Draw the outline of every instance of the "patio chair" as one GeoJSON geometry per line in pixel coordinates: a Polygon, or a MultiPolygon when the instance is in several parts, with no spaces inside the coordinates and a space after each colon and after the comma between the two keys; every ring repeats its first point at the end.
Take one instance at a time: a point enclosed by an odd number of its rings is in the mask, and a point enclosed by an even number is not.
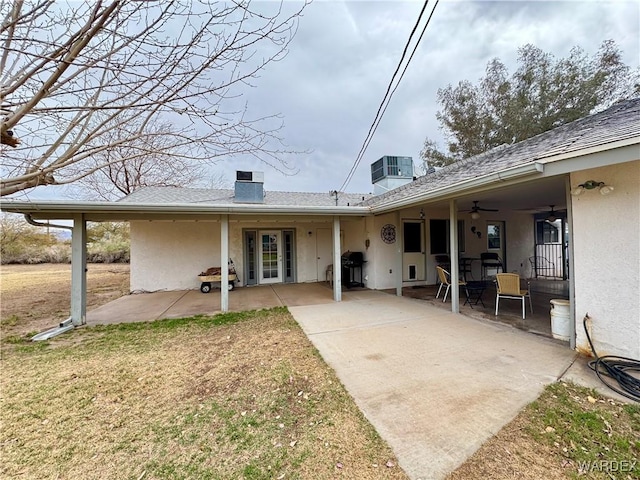
{"type": "Polygon", "coordinates": [[[330,286],[333,286],[333,264],[329,264],[326,269],[325,274],[325,281],[328,281],[330,284],[330,286]]]}
{"type": "Polygon", "coordinates": [[[500,298],[513,299],[520,299],[522,302],[522,318],[525,319],[525,298],[529,298],[531,312],[533,315],[533,310],[531,297],[529,289],[523,291],[520,287],[520,275],[513,273],[498,273],[496,276],[497,287],[495,316],[498,316],[499,304],[500,298]]]}
{"type": "Polygon", "coordinates": [[[504,268],[502,260],[498,254],[494,252],[485,252],[480,254],[481,264],[481,279],[484,280],[487,278],[487,269],[496,269],[496,274],[500,272],[504,272],[504,268]]]}
{"type": "Polygon", "coordinates": [[[436,265],[441,267],[445,269],[446,270],[450,270],[451,261],[449,255],[443,255],[445,254],[441,255],[436,255],[435,258],[436,265]]]}
{"type": "MultiPolygon", "coordinates": [[[[443,299],[443,303],[445,302],[449,291],[451,286],[450,279],[450,273],[439,266],[435,266],[437,271],[440,284],[436,297],[438,299],[443,286],[447,285],[446,287],[443,299]]],[[[458,285],[461,286],[466,286],[466,282],[462,280],[459,280],[458,285]]]]}

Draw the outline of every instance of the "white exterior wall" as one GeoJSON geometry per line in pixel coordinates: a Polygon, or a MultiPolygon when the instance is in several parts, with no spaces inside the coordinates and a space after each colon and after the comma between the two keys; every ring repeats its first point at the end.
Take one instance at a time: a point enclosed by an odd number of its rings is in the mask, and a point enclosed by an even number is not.
{"type": "Polygon", "coordinates": [[[130,287],[132,291],[182,290],[199,288],[200,283],[196,275],[211,266],[217,266],[220,262],[220,224],[216,222],[166,221],[131,221],[131,266],[130,287]]]}
{"type": "MultiPolygon", "coordinates": [[[[197,289],[201,285],[197,275],[206,268],[220,265],[220,224],[216,221],[131,221],[131,291],[147,291],[197,289]]],[[[234,261],[239,277],[238,285],[244,285],[244,257],[243,239],[245,230],[291,230],[295,231],[296,279],[297,283],[325,281],[324,273],[318,278],[317,251],[317,228],[332,229],[332,219],[320,219],[313,221],[304,221],[282,218],[265,220],[243,217],[241,221],[231,218],[229,224],[229,256],[234,261]]],[[[349,218],[341,221],[341,229],[343,241],[341,254],[347,250],[365,252],[365,260],[367,255],[364,240],[365,218],[349,218]]]]}
{"type": "Polygon", "coordinates": [[[366,255],[375,261],[367,264],[365,271],[368,279],[365,284],[368,288],[375,289],[384,289],[395,288],[396,284],[396,275],[402,273],[396,271],[398,267],[397,252],[400,247],[399,238],[399,231],[400,225],[397,224],[397,218],[395,213],[372,217],[367,218],[365,234],[370,241],[370,246],[366,255]],[[381,230],[385,224],[391,224],[395,226],[397,239],[393,244],[388,244],[382,241],[381,230]]]}
{"type": "MultiPolygon", "coordinates": [[[[472,220],[468,214],[461,214],[457,219],[465,222],[464,230],[459,231],[459,235],[465,235],[465,250],[459,253],[461,257],[479,258],[481,253],[487,251],[487,223],[494,221],[504,221],[506,228],[506,254],[507,260],[506,271],[519,273],[523,278],[529,277],[531,272],[528,258],[533,255],[534,237],[534,217],[531,213],[508,212],[489,212],[477,220],[472,220]],[[472,226],[483,233],[480,238],[470,230],[472,226]]],[[[398,267],[398,249],[402,249],[399,234],[396,213],[367,218],[366,224],[365,237],[370,239],[369,256],[375,259],[375,265],[368,265],[366,272],[368,276],[367,288],[376,289],[390,289],[396,286],[395,274],[398,267]],[[396,226],[398,240],[393,244],[385,244],[381,238],[381,230],[384,224],[392,224],[396,226]]],[[[430,243],[430,219],[449,220],[449,208],[435,208],[426,206],[422,208],[425,214],[424,225],[426,264],[426,284],[435,284],[437,279],[435,254],[431,254],[430,243]]],[[[420,218],[420,207],[401,210],[401,220],[415,220],[420,218]]],[[[480,280],[480,262],[476,260],[473,264],[473,278],[480,280]]]]}
{"type": "Polygon", "coordinates": [[[599,356],[610,354],[640,359],[640,226],[640,161],[618,165],[577,172],[571,175],[572,188],[589,180],[602,181],[616,188],[609,196],[602,196],[597,190],[585,191],[582,195],[572,198],[574,239],[575,318],[578,351],[591,352],[581,321],[587,312],[592,319],[590,334],[599,356]]]}
{"type": "MultiPolygon", "coordinates": [[[[506,224],[506,259],[505,272],[517,273],[523,278],[531,278],[533,272],[528,258],[534,255],[535,235],[535,222],[534,215],[529,213],[510,212],[503,217],[506,224]]],[[[485,243],[486,248],[486,239],[484,239],[485,243]]]]}

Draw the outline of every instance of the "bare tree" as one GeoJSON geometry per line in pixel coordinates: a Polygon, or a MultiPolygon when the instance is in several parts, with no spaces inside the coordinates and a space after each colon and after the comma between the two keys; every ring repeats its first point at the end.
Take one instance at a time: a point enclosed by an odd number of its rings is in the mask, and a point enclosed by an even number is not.
{"type": "Polygon", "coordinates": [[[205,175],[202,163],[193,162],[191,158],[172,147],[172,137],[165,134],[172,131],[171,125],[151,123],[136,140],[120,144],[121,140],[127,133],[117,126],[104,133],[104,139],[113,147],[99,152],[71,167],[69,172],[78,172],[74,175],[79,177],[78,184],[84,187],[82,196],[90,199],[113,200],[129,194],[141,187],[150,186],[198,186],[205,175]],[[84,176],[83,172],[92,172],[84,176]]]}
{"type": "Polygon", "coordinates": [[[162,150],[185,160],[214,161],[220,157],[241,154],[253,155],[280,171],[291,168],[281,159],[286,149],[278,135],[281,125],[278,115],[250,119],[247,105],[242,104],[242,92],[266,65],[283,57],[295,32],[300,14],[306,4],[237,1],[219,2],[181,0],[157,2],[147,1],[104,1],[59,3],[52,0],[41,0],[30,2],[0,0],[2,51],[0,58],[0,97],[3,119],[1,128],[2,158],[0,195],[6,195],[42,185],[72,183],[101,168],[140,158],[141,148],[126,149],[128,145],[149,144],[150,135],[161,139],[162,150]],[[118,156],[107,153],[118,148],[118,156]]]}

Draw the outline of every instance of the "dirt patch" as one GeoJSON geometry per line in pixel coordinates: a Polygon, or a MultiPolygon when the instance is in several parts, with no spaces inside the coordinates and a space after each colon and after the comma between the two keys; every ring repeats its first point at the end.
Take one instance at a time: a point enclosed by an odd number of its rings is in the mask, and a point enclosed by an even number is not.
{"type": "MultiPolygon", "coordinates": [[[[3,265],[0,269],[0,329],[2,336],[21,336],[48,329],[69,317],[70,305],[71,264],[39,264],[37,265],[3,265]]],[[[87,269],[87,310],[95,308],[121,296],[129,293],[129,264],[88,264],[87,269]]]]}

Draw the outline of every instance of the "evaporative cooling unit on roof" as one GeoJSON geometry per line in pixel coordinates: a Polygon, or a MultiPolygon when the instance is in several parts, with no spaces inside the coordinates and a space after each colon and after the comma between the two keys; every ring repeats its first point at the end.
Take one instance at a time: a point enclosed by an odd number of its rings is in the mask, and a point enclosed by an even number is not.
{"type": "Polygon", "coordinates": [[[234,200],[235,203],[264,203],[264,172],[244,171],[236,171],[236,176],[234,200]]]}
{"type": "Polygon", "coordinates": [[[378,195],[413,181],[413,176],[414,170],[412,157],[402,156],[384,156],[371,165],[371,179],[374,186],[374,194],[378,195]]]}

